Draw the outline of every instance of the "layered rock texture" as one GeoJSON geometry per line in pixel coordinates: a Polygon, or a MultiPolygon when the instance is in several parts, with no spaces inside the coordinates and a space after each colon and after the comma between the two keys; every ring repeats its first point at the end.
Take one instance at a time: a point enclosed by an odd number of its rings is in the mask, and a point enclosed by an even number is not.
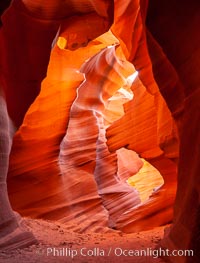
{"type": "Polygon", "coordinates": [[[31,217],[58,220],[63,223],[74,222],[80,225],[79,231],[107,231],[108,227],[129,233],[148,229],[173,222],[161,243],[162,247],[173,249],[193,249],[197,254],[191,259],[182,257],[169,259],[173,262],[197,262],[199,243],[199,181],[198,177],[199,143],[199,42],[198,28],[200,17],[200,6],[198,1],[192,0],[189,5],[184,1],[145,1],[121,0],[109,1],[91,0],[70,1],[14,0],[8,9],[9,1],[1,5],[2,21],[0,36],[1,57],[0,62],[1,106],[0,161],[0,203],[0,245],[6,249],[23,246],[35,242],[34,237],[22,227],[20,216],[13,212],[8,200],[8,195],[13,209],[22,215],[31,217]]]}

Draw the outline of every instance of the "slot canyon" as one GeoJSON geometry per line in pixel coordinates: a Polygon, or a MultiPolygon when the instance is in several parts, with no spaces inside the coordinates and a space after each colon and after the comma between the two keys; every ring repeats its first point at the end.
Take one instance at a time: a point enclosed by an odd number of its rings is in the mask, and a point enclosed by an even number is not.
{"type": "Polygon", "coordinates": [[[198,263],[200,258],[200,181],[198,173],[200,166],[200,46],[200,2],[196,0],[187,1],[167,0],[28,0],[1,0],[0,5],[1,19],[0,32],[0,263],[37,262],[46,263],[63,262],[147,262],[198,263]],[[124,243],[131,249],[138,245],[137,238],[140,234],[144,240],[143,249],[149,245],[145,238],[154,238],[159,230],[159,239],[152,244],[152,249],[160,249],[172,251],[193,251],[193,255],[162,255],[158,258],[143,257],[138,258],[125,255],[112,257],[69,257],[49,257],[40,252],[49,246],[74,248],[83,246],[90,234],[93,238],[90,248],[100,248],[103,243],[102,253],[113,243],[115,247],[127,249],[124,243]]]}

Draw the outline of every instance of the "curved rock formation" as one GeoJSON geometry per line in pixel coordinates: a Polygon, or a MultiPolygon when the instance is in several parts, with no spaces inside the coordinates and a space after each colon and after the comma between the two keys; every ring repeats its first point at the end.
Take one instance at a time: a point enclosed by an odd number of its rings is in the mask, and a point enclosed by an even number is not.
{"type": "MultiPolygon", "coordinates": [[[[197,263],[199,243],[199,182],[198,178],[199,136],[199,38],[198,29],[200,13],[199,3],[195,0],[190,1],[190,5],[183,0],[181,4],[177,1],[138,1],[128,0],[102,1],[98,0],[62,1],[23,0],[13,2],[2,17],[2,26],[0,30],[1,69],[0,82],[5,94],[8,112],[2,95],[1,98],[2,116],[0,125],[2,126],[1,155],[1,186],[0,199],[3,203],[0,215],[0,228],[5,230],[0,238],[0,244],[9,237],[4,226],[7,219],[11,217],[14,227],[6,225],[15,238],[15,229],[21,229],[9,205],[7,196],[6,181],[10,148],[9,138],[8,114],[19,129],[15,135],[10,157],[9,178],[9,195],[13,208],[27,216],[55,219],[65,222],[72,220],[77,222],[86,221],[82,231],[100,226],[108,226],[128,232],[143,230],[171,222],[173,215],[173,204],[175,199],[174,220],[161,245],[171,249],[195,249],[196,255],[192,260],[197,263]],[[145,202],[140,203],[138,192],[126,183],[127,178],[139,171],[142,166],[141,156],[158,170],[163,178],[164,184],[156,189],[145,202]],[[136,75],[135,70],[139,73],[133,83],[128,80],[128,76],[136,75]],[[177,194],[175,198],[178,175],[177,194]]],[[[177,262],[191,262],[188,258],[180,257],[177,262]]],[[[7,6],[0,5],[1,11],[7,6]]],[[[177,259],[171,258],[172,262],[177,259]]]]}
{"type": "MultiPolygon", "coordinates": [[[[165,87],[164,97],[169,106],[178,125],[180,138],[180,154],[178,172],[178,185],[177,194],[175,202],[175,210],[174,223],[170,232],[168,232],[164,241],[163,245],[172,249],[194,249],[195,258],[187,259],[180,259],[180,262],[198,262],[199,254],[199,191],[198,169],[199,165],[197,161],[199,157],[199,126],[198,122],[199,118],[199,85],[200,81],[199,76],[199,42],[198,25],[200,21],[200,10],[198,1],[191,1],[189,7],[184,0],[181,8],[175,0],[171,5],[166,0],[162,6],[157,0],[153,3],[150,2],[147,24],[155,40],[148,41],[149,51],[151,58],[156,80],[160,87],[165,87]],[[175,80],[172,87],[169,82],[165,82],[166,78],[166,69],[168,73],[167,79],[175,80]],[[154,20],[149,18],[154,15],[154,20]],[[166,28],[172,29],[166,32],[166,28]],[[166,14],[170,12],[170,17],[166,14]]],[[[175,259],[171,258],[172,262],[175,259]]]]}
{"type": "MultiPolygon", "coordinates": [[[[116,154],[110,155],[105,144],[104,133],[102,123],[102,116],[99,115],[103,106],[102,98],[110,97],[126,81],[122,74],[126,73],[122,63],[119,67],[114,53],[115,48],[105,49],[85,64],[82,69],[86,79],[81,86],[74,79],[80,76],[80,81],[84,81],[82,75],[74,71],[73,67],[78,67],[77,62],[70,59],[74,52],[62,50],[55,46],[50,62],[47,79],[43,82],[43,86],[40,94],[28,111],[23,124],[15,136],[10,164],[9,181],[10,196],[13,207],[25,215],[30,215],[36,217],[45,217],[51,219],[58,219],[64,222],[80,217],[80,221],[91,216],[95,210],[97,225],[107,220],[107,210],[113,210],[117,203],[124,197],[123,209],[116,209],[117,217],[130,207],[139,202],[137,195],[126,183],[121,183],[117,173],[117,161],[116,154]],[[95,89],[91,92],[91,84],[89,76],[93,76],[97,83],[102,77],[114,64],[116,69],[109,74],[118,76],[118,82],[113,84],[105,74],[105,83],[99,82],[99,89],[95,89]],[[102,197],[104,201],[111,199],[112,204],[110,209],[105,210],[102,205],[102,197]],[[63,67],[64,56],[68,57],[69,63],[63,67]],[[101,67],[94,67],[94,63],[101,59],[101,67]],[[67,132],[59,149],[59,142],[66,131],[67,126],[67,132]],[[22,193],[27,195],[26,203],[22,201],[22,193]],[[44,181],[49,184],[47,189],[44,193],[44,181]],[[111,94],[108,96],[108,88],[112,85],[114,90],[110,89],[111,94]],[[100,142],[99,134],[101,134],[102,146],[97,146],[100,142]],[[79,85],[77,98],[75,91],[79,85]],[[33,193],[29,191],[30,187],[34,189],[33,193]],[[13,186],[18,185],[17,191],[13,186]],[[23,180],[24,184],[17,184],[23,180]],[[72,79],[70,83],[69,74],[72,79]],[[91,128],[87,130],[90,123],[91,128]],[[24,181],[25,177],[29,179],[24,181]],[[35,150],[33,155],[33,147],[35,150]]],[[[94,52],[102,48],[103,44],[94,45],[94,52]]],[[[89,227],[95,225],[89,221],[89,227]]],[[[81,51],[76,50],[77,57],[81,51]]],[[[115,37],[110,39],[115,42],[115,37]]],[[[87,58],[83,57],[83,61],[87,58]]]]}
{"type": "MultiPolygon", "coordinates": [[[[55,37],[61,22],[54,17],[50,20],[46,20],[46,17],[37,16],[31,6],[31,1],[26,2],[25,7],[21,1],[13,1],[9,9],[3,14],[2,19],[3,26],[0,31],[1,58],[0,65],[1,70],[0,81],[6,96],[6,100],[9,114],[16,125],[19,126],[22,122],[25,113],[30,105],[38,94],[40,89],[41,83],[46,74],[48,64],[53,41],[55,37]],[[33,44],[33,47],[27,46],[27,42],[33,44]],[[14,24],[15,30],[12,29],[14,24]]],[[[9,222],[9,213],[13,219],[14,228],[7,223],[8,231],[6,229],[1,233],[6,236],[1,239],[1,245],[8,249],[12,242],[16,242],[16,246],[28,245],[28,243],[33,242],[33,236],[21,230],[10,208],[7,198],[6,173],[8,164],[9,144],[6,149],[3,145],[2,152],[4,156],[1,166],[2,174],[2,192],[1,201],[3,209],[1,210],[2,216],[0,216],[2,229],[5,224],[5,217],[9,222]],[[7,235],[9,231],[11,234],[7,235]]],[[[106,9],[109,5],[103,4],[95,16],[99,16],[98,12],[107,14],[106,9]]],[[[97,35],[103,32],[108,24],[107,21],[101,28],[97,35]]],[[[46,10],[43,2],[37,3],[41,8],[46,10]]],[[[3,129],[3,141],[5,141],[5,137],[4,133],[8,133],[7,128],[5,132],[3,129]]],[[[7,119],[6,111],[2,111],[3,116],[7,119]]],[[[3,120],[2,126],[8,125],[3,120]]],[[[59,10],[57,10],[57,18],[59,15],[59,10]]],[[[92,10],[96,12],[96,10],[93,6],[92,10]]],[[[66,9],[67,15],[70,9],[66,9]]],[[[12,187],[16,190],[17,185],[12,187]]],[[[1,5],[3,10],[6,7],[1,5]]],[[[19,198],[17,202],[23,199],[19,198]]],[[[87,9],[83,13],[87,13],[87,9]]],[[[73,93],[70,95],[73,97],[73,93]]]]}
{"type": "Polygon", "coordinates": [[[113,151],[125,146],[139,154],[143,158],[144,158],[158,169],[164,178],[164,184],[161,188],[157,190],[146,204],[141,204],[141,207],[133,208],[125,216],[125,222],[123,223],[124,219],[120,218],[118,219],[119,223],[118,227],[123,229],[125,231],[131,231],[151,228],[162,222],[168,223],[173,216],[172,207],[174,201],[176,190],[176,164],[173,160],[178,157],[178,148],[176,128],[169,111],[164,101],[158,91],[154,96],[148,93],[138,78],[133,84],[132,89],[135,98],[125,105],[125,115],[107,129],[107,136],[109,149],[113,151]],[[167,194],[167,191],[171,191],[171,194],[167,194]],[[130,221],[129,223],[127,221],[128,216],[130,221]],[[133,221],[133,226],[131,226],[131,221],[133,221]],[[141,223],[144,219],[146,222],[141,223]],[[135,213],[139,213],[136,217],[135,213]]]}
{"type": "Polygon", "coordinates": [[[7,190],[7,181],[6,183],[9,161],[9,157],[11,145],[12,137],[12,124],[8,116],[6,105],[2,90],[0,88],[0,149],[0,190],[1,188],[0,195],[1,206],[0,209],[0,249],[4,249],[8,250],[22,247],[30,245],[37,242],[31,233],[26,231],[20,224],[20,217],[15,214],[12,209],[9,202],[7,190]]]}

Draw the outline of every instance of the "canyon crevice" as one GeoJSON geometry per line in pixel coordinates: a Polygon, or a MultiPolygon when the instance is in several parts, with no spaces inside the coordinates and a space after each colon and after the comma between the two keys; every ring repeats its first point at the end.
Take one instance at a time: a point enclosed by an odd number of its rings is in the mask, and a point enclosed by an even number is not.
{"type": "Polygon", "coordinates": [[[14,0],[1,3],[0,57],[0,129],[0,248],[9,249],[27,246],[37,242],[32,233],[23,228],[20,216],[58,221],[64,224],[71,222],[78,225],[81,233],[89,230],[94,232],[109,231],[109,228],[128,233],[138,232],[169,224],[159,245],[166,249],[192,249],[195,254],[193,258],[181,257],[170,257],[169,261],[181,263],[198,262],[200,248],[199,229],[200,184],[198,175],[200,134],[199,126],[200,42],[199,26],[200,22],[200,4],[194,0],[189,2],[140,0],[91,1],[89,0],[71,1],[14,0]],[[138,187],[137,180],[141,181],[142,187],[138,187]]]}

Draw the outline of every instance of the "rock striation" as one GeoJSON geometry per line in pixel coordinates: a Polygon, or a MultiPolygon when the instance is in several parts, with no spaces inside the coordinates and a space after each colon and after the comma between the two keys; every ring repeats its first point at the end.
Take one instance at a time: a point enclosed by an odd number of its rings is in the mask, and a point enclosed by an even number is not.
{"type": "MultiPolygon", "coordinates": [[[[108,226],[128,233],[150,229],[156,226],[173,222],[161,243],[162,247],[173,249],[193,249],[197,254],[192,258],[169,258],[173,262],[197,262],[199,247],[199,182],[198,177],[199,133],[199,41],[198,29],[200,14],[199,1],[192,0],[189,5],[184,1],[146,1],[120,0],[112,1],[88,0],[72,1],[13,0],[8,10],[9,0],[0,5],[2,24],[0,30],[0,83],[1,87],[0,100],[1,114],[0,159],[0,200],[1,204],[0,217],[0,247],[8,248],[24,246],[35,241],[33,236],[20,226],[20,216],[13,213],[12,208],[24,216],[80,223],[84,222],[78,231],[94,230],[99,231],[108,226]],[[154,166],[163,178],[163,184],[157,187],[144,202],[140,200],[140,195],[136,189],[127,183],[128,178],[139,172],[143,165],[141,158],[154,166]],[[17,130],[12,139],[16,126],[17,130]],[[8,193],[12,207],[8,199],[8,193]]],[[[152,169],[149,173],[150,180],[152,169]]]]}

